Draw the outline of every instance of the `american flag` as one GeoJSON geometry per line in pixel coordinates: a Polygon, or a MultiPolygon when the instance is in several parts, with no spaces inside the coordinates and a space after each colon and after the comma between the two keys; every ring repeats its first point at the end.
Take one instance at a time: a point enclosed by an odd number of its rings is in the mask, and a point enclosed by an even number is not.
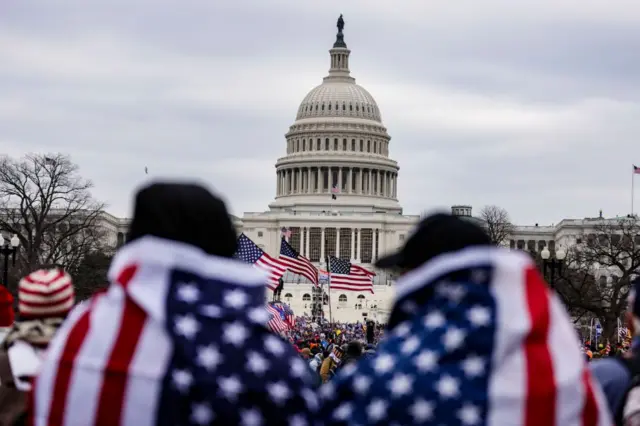
{"type": "Polygon", "coordinates": [[[283,238],[290,239],[291,237],[292,232],[289,228],[283,227],[281,229],[281,234],[283,238]]]}
{"type": "Polygon", "coordinates": [[[232,260],[207,255],[195,248],[152,237],[144,237],[123,247],[114,259],[108,275],[112,283],[107,292],[79,305],[69,316],[49,347],[34,389],[32,409],[36,425],[107,425],[130,426],[183,425],[290,424],[293,417],[300,424],[314,423],[317,416],[313,380],[308,367],[288,344],[266,328],[264,275],[253,268],[232,260]]]}
{"type": "Polygon", "coordinates": [[[633,173],[636,174],[640,174],[640,167],[636,167],[638,166],[633,165],[633,173]]]}
{"type": "Polygon", "coordinates": [[[289,271],[304,276],[315,285],[318,286],[318,270],[308,259],[302,256],[283,238],[281,241],[280,253],[279,260],[288,266],[289,271]]]}
{"type": "Polygon", "coordinates": [[[610,426],[612,422],[604,397],[595,385],[582,355],[569,317],[560,301],[547,287],[529,256],[497,248],[473,247],[460,252],[442,255],[399,279],[396,288],[395,303],[391,313],[385,338],[379,345],[374,356],[344,367],[333,380],[319,390],[323,403],[320,416],[325,425],[374,424],[378,425],[519,426],[610,426]]]}
{"type": "Polygon", "coordinates": [[[330,286],[332,290],[363,291],[368,291],[374,294],[372,278],[376,274],[358,265],[353,265],[347,261],[333,256],[329,256],[330,286]]]}
{"type": "Polygon", "coordinates": [[[267,287],[273,291],[279,285],[278,280],[283,276],[287,269],[287,265],[279,260],[270,256],[261,249],[251,240],[243,234],[241,234],[237,243],[237,251],[235,255],[236,258],[246,263],[252,264],[258,268],[267,272],[268,276],[267,281],[267,287]]]}
{"type": "Polygon", "coordinates": [[[296,324],[295,314],[291,308],[288,304],[282,304],[282,308],[284,312],[285,316],[285,320],[290,327],[290,328],[294,328],[296,324]]]}
{"type": "Polygon", "coordinates": [[[337,199],[337,193],[338,195],[340,191],[337,182],[331,189],[332,199],[337,199]]]}
{"type": "Polygon", "coordinates": [[[286,331],[290,328],[286,320],[284,312],[279,309],[279,307],[272,303],[269,303],[266,305],[266,309],[269,315],[269,320],[267,321],[267,325],[269,329],[276,333],[280,333],[286,331]]]}

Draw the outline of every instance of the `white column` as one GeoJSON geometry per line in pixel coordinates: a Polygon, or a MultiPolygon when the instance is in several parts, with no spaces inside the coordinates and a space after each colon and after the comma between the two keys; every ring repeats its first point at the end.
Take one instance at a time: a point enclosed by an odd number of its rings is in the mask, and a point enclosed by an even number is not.
{"type": "Polygon", "coordinates": [[[348,191],[346,191],[350,194],[352,193],[353,189],[352,190],[353,174],[353,167],[349,167],[348,170],[348,186],[347,184],[348,191]]]}
{"type": "Polygon", "coordinates": [[[308,193],[312,193],[312,169],[310,166],[308,169],[308,187],[307,191],[308,193]]]}
{"type": "Polygon", "coordinates": [[[340,250],[339,252],[340,246],[340,228],[336,227],[336,238],[335,253],[336,257],[340,258],[340,250]]]}
{"type": "Polygon", "coordinates": [[[382,172],[381,183],[381,196],[386,196],[386,182],[387,172],[385,171],[382,172]]]}
{"type": "Polygon", "coordinates": [[[377,170],[376,175],[376,195],[380,195],[381,193],[381,175],[380,170],[377,170]]]}
{"type": "Polygon", "coordinates": [[[321,254],[320,252],[321,261],[324,262],[325,256],[325,228],[321,228],[321,254]]]}
{"type": "Polygon", "coordinates": [[[363,169],[361,168],[359,168],[357,172],[357,183],[356,192],[357,194],[361,194],[362,193],[363,173],[363,169]]]}
{"type": "Polygon", "coordinates": [[[373,173],[372,169],[369,169],[369,170],[368,189],[367,194],[372,195],[373,193],[373,184],[372,186],[373,173]]]}
{"type": "Polygon", "coordinates": [[[397,198],[397,174],[394,173],[393,180],[393,188],[394,198],[397,198]]]}
{"type": "Polygon", "coordinates": [[[358,231],[357,242],[358,240],[357,247],[356,260],[360,261],[361,259],[362,246],[361,241],[361,236],[362,228],[359,228],[358,231]]]}
{"type": "Polygon", "coordinates": [[[323,192],[324,172],[323,169],[320,167],[318,167],[318,192],[321,193],[323,192]]]}
{"type": "Polygon", "coordinates": [[[354,228],[351,228],[351,250],[350,257],[352,261],[355,259],[355,235],[354,228]]]}
{"type": "Polygon", "coordinates": [[[299,254],[303,255],[304,257],[304,242],[305,238],[304,233],[305,229],[306,228],[302,227],[300,229],[300,241],[299,254]]]}
{"type": "Polygon", "coordinates": [[[374,262],[377,260],[376,255],[376,247],[378,247],[379,233],[380,232],[376,233],[376,228],[372,228],[372,248],[371,246],[372,253],[372,262],[374,262]]]}
{"type": "Polygon", "coordinates": [[[302,178],[302,169],[298,168],[296,173],[297,175],[297,192],[300,193],[302,192],[303,185],[302,178]]]}
{"type": "Polygon", "coordinates": [[[343,187],[342,172],[342,167],[338,167],[338,182],[337,182],[340,193],[343,191],[343,187]]]}
{"type": "Polygon", "coordinates": [[[310,254],[309,247],[310,249],[310,242],[309,244],[310,238],[310,228],[307,228],[308,234],[305,242],[306,244],[305,249],[306,257],[309,258],[310,254]]]}

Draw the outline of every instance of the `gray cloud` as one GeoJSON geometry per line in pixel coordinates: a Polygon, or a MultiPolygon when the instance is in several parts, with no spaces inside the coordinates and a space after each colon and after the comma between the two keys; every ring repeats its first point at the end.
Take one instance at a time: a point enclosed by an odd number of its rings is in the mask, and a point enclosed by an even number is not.
{"type": "Polygon", "coordinates": [[[595,216],[601,207],[609,216],[629,212],[630,173],[640,131],[640,58],[640,5],[631,0],[516,3],[504,0],[440,2],[414,2],[410,7],[380,0],[312,3],[285,0],[228,2],[222,5],[186,0],[177,5],[167,0],[90,4],[76,0],[65,0],[35,7],[24,2],[10,2],[0,16],[0,92],[0,150],[17,156],[30,151],[68,151],[96,185],[95,196],[108,201],[114,214],[128,215],[132,190],[147,180],[143,167],[149,167],[151,176],[178,176],[203,180],[225,195],[235,213],[265,210],[275,191],[274,162],[285,150],[284,136],[304,95],[325,76],[338,13],[345,13],[347,42],[352,50],[351,72],[376,98],[392,138],[391,155],[401,163],[400,198],[408,213],[459,203],[502,205],[521,224],[556,222],[565,217],[595,216]]]}

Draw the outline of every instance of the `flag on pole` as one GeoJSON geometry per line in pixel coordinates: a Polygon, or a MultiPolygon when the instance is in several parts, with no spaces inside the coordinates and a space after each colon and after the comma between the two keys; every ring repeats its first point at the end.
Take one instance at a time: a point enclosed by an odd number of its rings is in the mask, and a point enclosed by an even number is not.
{"type": "Polygon", "coordinates": [[[282,227],[281,229],[281,233],[282,237],[287,239],[288,241],[291,237],[291,235],[292,233],[290,229],[286,227],[282,227]]]}
{"type": "Polygon", "coordinates": [[[287,265],[278,260],[270,256],[261,249],[251,240],[245,234],[241,234],[238,239],[237,246],[237,251],[234,257],[246,263],[252,264],[256,267],[268,273],[267,286],[270,290],[274,291],[279,284],[278,280],[283,276],[287,269],[287,265]]]}
{"type": "Polygon", "coordinates": [[[283,238],[281,241],[280,255],[278,259],[283,263],[287,265],[289,270],[294,273],[303,276],[313,283],[316,286],[318,286],[318,270],[310,261],[310,260],[301,255],[283,238]]]}
{"type": "Polygon", "coordinates": [[[330,283],[331,289],[336,289],[350,291],[367,291],[374,294],[372,277],[376,274],[360,266],[354,265],[347,261],[333,256],[329,256],[329,261],[330,283]]]}
{"type": "Polygon", "coordinates": [[[337,199],[337,195],[340,191],[338,187],[338,186],[337,182],[331,189],[332,199],[336,200],[337,199]]]}
{"type": "Polygon", "coordinates": [[[296,321],[294,313],[290,306],[287,304],[281,304],[283,312],[285,317],[285,321],[290,328],[294,328],[295,327],[296,321]]]}
{"type": "Polygon", "coordinates": [[[636,174],[640,174],[640,167],[633,165],[633,173],[636,174]]]}
{"type": "Polygon", "coordinates": [[[289,327],[285,321],[284,312],[281,312],[273,303],[269,303],[265,306],[270,318],[267,323],[267,327],[276,333],[287,331],[289,327]]]}

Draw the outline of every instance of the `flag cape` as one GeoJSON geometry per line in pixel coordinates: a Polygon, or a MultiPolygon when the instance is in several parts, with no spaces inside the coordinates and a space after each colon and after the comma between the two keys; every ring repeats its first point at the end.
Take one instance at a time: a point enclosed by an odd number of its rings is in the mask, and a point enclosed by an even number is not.
{"type": "Polygon", "coordinates": [[[111,283],[108,291],[78,306],[69,316],[49,347],[48,354],[34,388],[33,413],[36,425],[100,425],[121,426],[184,425],[226,425],[272,421],[283,425],[292,417],[311,423],[315,416],[315,397],[308,368],[287,343],[269,332],[265,326],[267,316],[264,307],[265,275],[252,267],[232,259],[217,258],[191,246],[152,237],[145,237],[124,246],[116,255],[109,271],[111,283]]]}
{"type": "Polygon", "coordinates": [[[439,256],[405,275],[397,281],[396,299],[389,321],[388,330],[374,357],[361,360],[357,365],[344,367],[335,379],[319,391],[324,401],[321,416],[326,425],[367,424],[510,426],[610,426],[612,422],[604,399],[590,375],[569,317],[558,299],[546,286],[528,255],[497,248],[478,247],[439,256]]]}

